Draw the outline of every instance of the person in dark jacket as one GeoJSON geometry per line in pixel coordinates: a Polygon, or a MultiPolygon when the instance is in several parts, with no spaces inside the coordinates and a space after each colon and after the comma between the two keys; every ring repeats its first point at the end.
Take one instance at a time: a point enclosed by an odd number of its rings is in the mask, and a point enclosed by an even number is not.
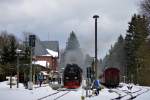
{"type": "Polygon", "coordinates": [[[29,78],[30,77],[26,76],[24,81],[24,85],[26,89],[28,88],[28,84],[29,78]]]}
{"type": "Polygon", "coordinates": [[[42,84],[44,78],[43,73],[39,73],[38,80],[39,80],[40,88],[42,84]]]}

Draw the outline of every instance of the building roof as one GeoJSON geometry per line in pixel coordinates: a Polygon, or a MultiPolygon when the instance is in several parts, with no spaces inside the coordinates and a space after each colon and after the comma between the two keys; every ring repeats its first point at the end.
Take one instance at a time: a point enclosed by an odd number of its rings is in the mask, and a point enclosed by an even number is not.
{"type": "Polygon", "coordinates": [[[42,45],[40,40],[36,39],[34,51],[34,55],[36,56],[43,55],[49,54],[48,53],[44,46],[42,45]]]}
{"type": "Polygon", "coordinates": [[[47,54],[54,57],[58,57],[58,52],[48,49],[46,49],[49,54],[47,54]]]}
{"type": "Polygon", "coordinates": [[[34,53],[35,56],[41,56],[46,55],[56,57],[58,57],[59,48],[59,44],[58,41],[41,41],[38,39],[36,39],[34,53]]]}
{"type": "Polygon", "coordinates": [[[41,44],[47,49],[52,50],[58,52],[59,50],[59,45],[58,41],[41,41],[41,44]]]}

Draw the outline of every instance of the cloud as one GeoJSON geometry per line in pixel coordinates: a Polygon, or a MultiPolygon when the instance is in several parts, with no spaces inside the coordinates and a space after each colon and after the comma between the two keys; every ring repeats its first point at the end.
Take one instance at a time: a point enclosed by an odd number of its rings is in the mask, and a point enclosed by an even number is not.
{"type": "Polygon", "coordinates": [[[116,41],[117,37],[121,34],[125,34],[128,24],[127,24],[133,14],[137,12],[137,5],[139,1],[140,0],[0,0],[0,29],[2,30],[6,30],[9,32],[13,33],[19,37],[22,38],[22,32],[26,31],[35,33],[43,40],[59,40],[60,44],[60,48],[64,48],[68,37],[70,33],[73,29],[77,35],[80,42],[82,48],[89,53],[93,54],[94,48],[94,19],[91,17],[95,14],[97,14],[101,17],[98,20],[98,52],[100,57],[104,57],[110,46],[112,44],[116,41]]]}

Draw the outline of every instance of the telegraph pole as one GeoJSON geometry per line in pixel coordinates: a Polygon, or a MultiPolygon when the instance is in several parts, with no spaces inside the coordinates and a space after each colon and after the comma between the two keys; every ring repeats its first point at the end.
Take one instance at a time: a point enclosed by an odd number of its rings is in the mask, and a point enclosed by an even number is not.
{"type": "Polygon", "coordinates": [[[95,20],[95,69],[94,67],[95,73],[95,79],[99,78],[98,77],[97,72],[97,19],[100,17],[98,15],[94,15],[93,17],[95,20]]]}

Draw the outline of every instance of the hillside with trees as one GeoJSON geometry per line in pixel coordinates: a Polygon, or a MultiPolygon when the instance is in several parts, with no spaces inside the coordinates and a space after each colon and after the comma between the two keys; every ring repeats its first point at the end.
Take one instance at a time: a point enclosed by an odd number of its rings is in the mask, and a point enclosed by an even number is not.
{"type": "Polygon", "coordinates": [[[113,45],[109,51],[109,55],[108,53],[103,60],[103,65],[105,68],[108,67],[117,67],[121,72],[121,78],[124,76],[126,76],[126,80],[129,82],[140,83],[138,84],[145,85],[150,85],[150,81],[148,77],[150,74],[149,75],[150,70],[149,63],[150,58],[149,51],[150,46],[149,44],[149,40],[148,35],[149,37],[149,31],[148,27],[149,25],[147,17],[143,15],[136,15],[136,14],[132,16],[131,21],[127,24],[129,24],[126,36],[124,38],[121,36],[119,36],[118,41],[113,45]]]}

